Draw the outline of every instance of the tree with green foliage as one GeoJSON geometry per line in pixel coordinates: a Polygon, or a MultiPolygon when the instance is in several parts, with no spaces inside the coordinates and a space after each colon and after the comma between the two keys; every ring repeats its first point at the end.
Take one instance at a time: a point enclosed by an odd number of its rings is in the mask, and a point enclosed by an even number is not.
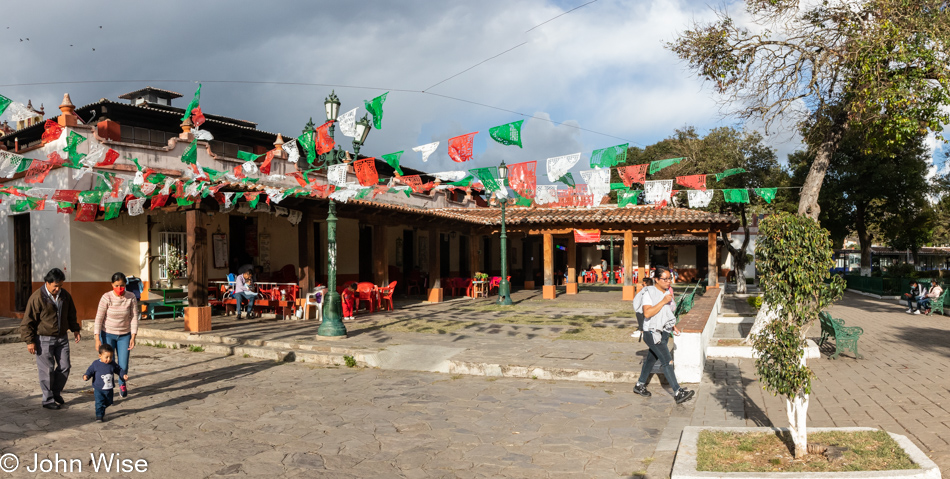
{"type": "Polygon", "coordinates": [[[804,5],[797,0],[746,0],[746,9],[757,27],[745,29],[723,10],[715,22],[694,25],[667,46],[688,64],[699,76],[711,83],[731,110],[743,119],[763,121],[767,128],[781,119],[794,119],[814,156],[801,193],[798,213],[817,219],[820,213],[819,192],[833,156],[849,129],[867,133],[863,141],[868,150],[891,145],[932,130],[941,139],[942,125],[950,122],[950,117],[940,106],[950,104],[950,9],[943,0],[827,0],[804,5]]]}
{"type": "Polygon", "coordinates": [[[834,263],[829,233],[814,220],[804,216],[780,213],[767,217],[760,225],[761,236],[757,249],[761,280],[767,286],[764,290],[763,303],[771,306],[776,313],[776,318],[765,326],[764,331],[753,339],[758,356],[755,365],[765,390],[785,397],[791,434],[794,444],[796,458],[806,455],[807,440],[806,421],[813,374],[806,364],[804,352],[808,326],[816,320],[821,310],[840,298],[845,287],[841,277],[829,275],[834,263]]]}
{"type": "MultiPolygon", "coordinates": [[[[871,246],[877,230],[885,240],[929,241],[923,237],[932,227],[925,214],[930,208],[926,199],[932,188],[927,178],[929,149],[925,146],[923,137],[918,135],[891,147],[868,152],[864,146],[864,135],[852,130],[843,139],[842,144],[833,156],[819,198],[820,211],[819,222],[830,230],[834,244],[840,248],[845,237],[854,232],[860,242],[862,275],[871,275],[871,246]]],[[[789,163],[793,170],[793,183],[803,181],[813,161],[813,156],[802,150],[789,155],[789,163]]]]}
{"type": "MultiPolygon", "coordinates": [[[[779,163],[774,152],[764,141],[762,135],[756,132],[742,132],[734,128],[725,127],[715,128],[702,137],[692,126],[675,131],[671,137],[642,149],[635,147],[628,150],[627,165],[641,164],[672,157],[686,157],[687,161],[665,168],[649,179],[674,179],[678,176],[718,173],[733,168],[744,168],[746,173],[726,177],[719,181],[707,176],[707,189],[783,187],[788,185],[789,176],[779,163]]],[[[752,199],[753,203],[726,203],[722,195],[717,194],[704,210],[738,216],[744,233],[740,247],[734,246],[724,232],[722,241],[732,256],[738,293],[746,293],[745,269],[748,262],[747,254],[751,236],[749,215],[790,209],[795,198],[790,195],[780,194],[770,203],[757,199],[752,199]]]]}

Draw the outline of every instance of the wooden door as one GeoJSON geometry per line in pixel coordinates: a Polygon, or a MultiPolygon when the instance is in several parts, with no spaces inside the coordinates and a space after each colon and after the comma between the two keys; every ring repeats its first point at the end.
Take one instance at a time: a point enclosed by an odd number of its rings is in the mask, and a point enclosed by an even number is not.
{"type": "Polygon", "coordinates": [[[14,229],[14,252],[15,274],[15,307],[16,311],[24,311],[32,291],[32,262],[31,245],[30,222],[30,214],[13,215],[14,229]]]}

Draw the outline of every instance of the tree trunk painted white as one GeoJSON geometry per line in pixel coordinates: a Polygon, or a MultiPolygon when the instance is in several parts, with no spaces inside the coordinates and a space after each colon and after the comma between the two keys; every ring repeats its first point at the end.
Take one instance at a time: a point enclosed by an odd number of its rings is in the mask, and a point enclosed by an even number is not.
{"type": "Polygon", "coordinates": [[[748,336],[743,341],[743,345],[752,345],[752,339],[762,331],[767,324],[778,318],[778,314],[777,310],[773,310],[768,303],[764,302],[758,312],[755,320],[748,336]]]}
{"type": "MultiPolygon", "coordinates": [[[[809,394],[799,394],[793,399],[786,398],[787,414],[789,422],[789,430],[794,446],[794,455],[796,459],[804,457],[807,453],[807,432],[806,428],[807,412],[809,401],[809,394]]],[[[804,351],[800,351],[801,364],[804,368],[806,361],[804,351]]]]}

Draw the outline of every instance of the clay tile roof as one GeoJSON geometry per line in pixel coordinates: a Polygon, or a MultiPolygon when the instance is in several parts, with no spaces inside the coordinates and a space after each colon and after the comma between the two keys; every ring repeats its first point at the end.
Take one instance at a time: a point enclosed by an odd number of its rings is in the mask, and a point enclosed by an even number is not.
{"type": "Polygon", "coordinates": [[[165,96],[173,99],[182,97],[183,95],[179,93],[167,90],[147,86],[147,87],[131,92],[123,94],[118,96],[118,98],[123,99],[133,100],[142,93],[153,92],[161,93],[165,96]]]}
{"type": "MultiPolygon", "coordinates": [[[[707,223],[738,225],[738,220],[731,216],[691,209],[671,207],[656,209],[652,206],[639,206],[620,208],[612,207],[578,208],[559,207],[555,208],[506,208],[506,224],[513,225],[587,223],[638,224],[707,223]]],[[[437,210],[446,217],[484,225],[501,225],[501,208],[451,208],[437,210]]]]}

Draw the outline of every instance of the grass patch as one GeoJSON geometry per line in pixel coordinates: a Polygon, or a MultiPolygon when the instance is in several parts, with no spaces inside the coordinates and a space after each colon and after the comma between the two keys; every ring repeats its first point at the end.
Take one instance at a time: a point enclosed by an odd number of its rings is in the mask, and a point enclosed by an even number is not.
{"type": "Polygon", "coordinates": [[[800,459],[793,458],[785,438],[771,432],[755,433],[737,433],[706,430],[700,433],[698,443],[697,470],[716,472],[822,472],[873,471],[907,469],[919,469],[920,465],[914,464],[900,446],[884,431],[834,432],[820,432],[807,435],[809,443],[847,448],[839,459],[831,461],[823,455],[809,454],[800,459]]]}
{"type": "Polygon", "coordinates": [[[194,352],[204,352],[205,349],[201,346],[195,345],[190,345],[188,348],[189,351],[194,352]]]}
{"type": "Polygon", "coordinates": [[[345,354],[343,358],[346,366],[351,368],[356,366],[358,364],[357,363],[354,357],[345,354]]]}
{"type": "Polygon", "coordinates": [[[169,348],[169,346],[162,342],[151,342],[146,344],[150,345],[149,346],[162,349],[167,348],[169,348]]]}

